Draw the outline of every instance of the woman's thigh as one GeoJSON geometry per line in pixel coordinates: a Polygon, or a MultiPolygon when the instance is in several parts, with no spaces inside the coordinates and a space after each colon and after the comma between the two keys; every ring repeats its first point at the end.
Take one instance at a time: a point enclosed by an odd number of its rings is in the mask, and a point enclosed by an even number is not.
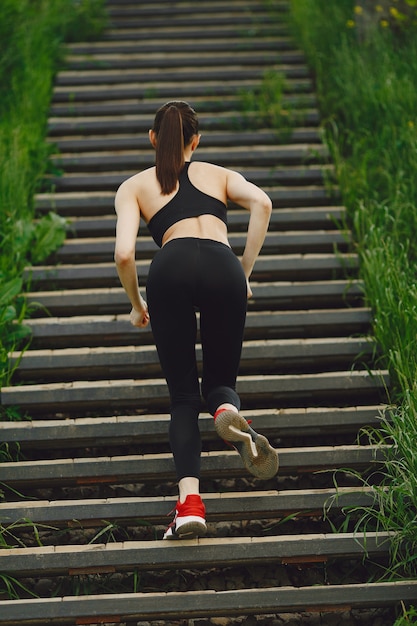
{"type": "Polygon", "coordinates": [[[229,248],[224,246],[210,257],[209,270],[201,280],[202,288],[200,303],[200,327],[203,352],[203,392],[205,396],[216,386],[228,386],[234,388],[239,367],[240,361],[247,306],[247,290],[246,279],[240,262],[229,248]]]}
{"type": "Polygon", "coordinates": [[[167,381],[172,401],[178,401],[183,395],[199,393],[199,389],[195,350],[197,328],[192,293],[194,280],[189,269],[193,268],[192,259],[192,252],[183,245],[170,245],[177,242],[173,241],[157,253],[152,262],[149,272],[147,284],[147,298],[152,329],[162,370],[167,381]]]}

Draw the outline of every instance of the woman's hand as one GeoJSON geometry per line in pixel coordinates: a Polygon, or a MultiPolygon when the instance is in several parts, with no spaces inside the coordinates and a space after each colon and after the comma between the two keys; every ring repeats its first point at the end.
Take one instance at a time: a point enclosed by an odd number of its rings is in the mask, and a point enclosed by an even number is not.
{"type": "Polygon", "coordinates": [[[130,315],[130,321],[133,326],[138,327],[145,327],[149,324],[150,318],[147,305],[145,301],[143,301],[143,305],[144,305],[143,309],[139,311],[134,308],[132,308],[130,315]]]}
{"type": "Polygon", "coordinates": [[[246,280],[247,286],[247,298],[250,299],[253,295],[253,294],[249,281],[248,277],[246,280]]]}

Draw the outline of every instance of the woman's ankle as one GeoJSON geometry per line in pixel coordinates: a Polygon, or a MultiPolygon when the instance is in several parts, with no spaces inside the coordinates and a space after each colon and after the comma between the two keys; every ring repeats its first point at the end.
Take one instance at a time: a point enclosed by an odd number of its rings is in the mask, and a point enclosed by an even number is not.
{"type": "Polygon", "coordinates": [[[195,477],[185,477],[180,480],[178,484],[179,492],[179,499],[181,504],[184,503],[188,495],[199,495],[199,479],[195,477]]]}
{"type": "Polygon", "coordinates": [[[238,408],[232,404],[228,403],[224,403],[219,406],[215,412],[213,416],[215,421],[217,417],[217,416],[223,412],[226,411],[232,411],[238,413],[238,408]]]}

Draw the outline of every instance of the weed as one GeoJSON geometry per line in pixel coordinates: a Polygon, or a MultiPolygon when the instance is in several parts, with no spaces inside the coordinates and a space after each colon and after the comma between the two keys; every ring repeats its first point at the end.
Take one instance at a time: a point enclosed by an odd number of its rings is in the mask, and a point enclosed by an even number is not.
{"type": "Polygon", "coordinates": [[[0,549],[5,549],[22,548],[27,547],[25,541],[18,535],[23,531],[27,533],[32,530],[34,539],[37,546],[42,547],[39,530],[57,530],[56,528],[45,525],[38,525],[26,518],[22,518],[4,527],[0,522],[0,549]]]}
{"type": "Polygon", "coordinates": [[[403,602],[401,602],[402,615],[398,617],[393,626],[407,626],[410,624],[417,624],[417,607],[411,606],[407,609],[403,602]]]}
{"type": "MultiPolygon", "coordinates": [[[[392,532],[391,564],[386,576],[417,575],[417,456],[414,451],[417,432],[417,291],[416,271],[417,249],[417,185],[415,174],[417,167],[417,126],[414,83],[417,70],[417,44],[412,19],[397,37],[400,16],[392,16],[391,28],[376,28],[365,38],[358,36],[352,16],[352,3],[347,0],[329,3],[325,0],[291,0],[291,20],[294,31],[314,71],[325,135],[335,166],[343,201],[347,208],[348,223],[352,229],[367,301],[373,312],[373,332],[382,356],[380,364],[389,369],[391,378],[390,399],[399,407],[381,418],[380,428],[367,433],[374,445],[383,446],[387,452],[382,472],[377,478],[356,476],[372,491],[377,506],[364,507],[347,512],[358,530],[374,529],[392,532]]],[[[409,4],[411,16],[415,11],[414,0],[409,4]]]]}
{"type": "MultiPolygon", "coordinates": [[[[118,542],[129,539],[129,533],[128,529],[124,528],[115,522],[105,521],[107,520],[101,520],[104,525],[94,536],[88,543],[90,544],[95,543],[100,539],[106,543],[114,542],[118,542]]],[[[148,521],[140,519],[136,519],[134,522],[135,526],[140,526],[154,529],[154,538],[157,539],[157,532],[155,527],[148,521]]]]}
{"type": "Polygon", "coordinates": [[[15,578],[11,576],[4,574],[0,573],[0,596],[5,595],[8,599],[17,600],[22,597],[22,592],[26,597],[29,596],[36,598],[39,597],[21,582],[15,578]]]}
{"type": "Polygon", "coordinates": [[[18,462],[23,458],[19,442],[14,442],[10,443],[6,442],[2,442],[0,445],[0,463],[5,462],[18,462]]]}
{"type": "Polygon", "coordinates": [[[2,0],[0,11],[0,170],[2,174],[0,181],[0,339],[0,386],[8,385],[18,362],[10,365],[8,355],[13,351],[27,349],[30,339],[30,330],[22,321],[32,312],[22,293],[28,288],[22,277],[26,267],[42,261],[54,250],[61,245],[65,237],[65,222],[53,212],[39,217],[35,214],[34,197],[48,171],[52,148],[45,140],[54,73],[62,58],[63,42],[95,35],[104,27],[104,0],[55,0],[51,2],[36,3],[29,0],[2,0]]]}
{"type": "Polygon", "coordinates": [[[283,142],[288,138],[295,121],[295,110],[290,104],[285,102],[284,95],[286,82],[284,77],[279,73],[273,70],[267,70],[264,74],[259,88],[255,90],[242,90],[239,92],[240,106],[247,118],[248,123],[256,126],[263,125],[274,130],[277,135],[277,140],[283,142]]]}

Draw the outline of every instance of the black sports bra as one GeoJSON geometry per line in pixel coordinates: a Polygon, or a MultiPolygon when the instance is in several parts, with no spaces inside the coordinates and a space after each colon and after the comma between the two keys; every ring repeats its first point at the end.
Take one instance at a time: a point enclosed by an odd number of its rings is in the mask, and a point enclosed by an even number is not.
{"type": "Polygon", "coordinates": [[[165,233],[171,226],[181,220],[206,214],[213,215],[221,220],[227,225],[227,207],[223,202],[201,191],[194,186],[189,179],[188,174],[188,169],[191,163],[187,161],[179,176],[179,188],[175,196],[154,215],[148,223],[148,228],[156,244],[162,248],[162,240],[165,233]]]}

